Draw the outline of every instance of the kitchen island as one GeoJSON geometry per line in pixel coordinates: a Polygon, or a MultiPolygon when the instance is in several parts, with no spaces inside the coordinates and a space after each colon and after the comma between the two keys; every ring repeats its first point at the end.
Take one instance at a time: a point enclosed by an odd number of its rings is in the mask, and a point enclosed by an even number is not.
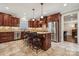
{"type": "MultiPolygon", "coordinates": [[[[51,47],[51,33],[49,32],[36,32],[38,36],[41,40],[41,45],[42,43],[41,49],[46,51],[47,50],[51,47]]],[[[30,33],[33,33],[31,30],[30,33]]],[[[24,36],[23,34],[22,38],[24,36]]]]}

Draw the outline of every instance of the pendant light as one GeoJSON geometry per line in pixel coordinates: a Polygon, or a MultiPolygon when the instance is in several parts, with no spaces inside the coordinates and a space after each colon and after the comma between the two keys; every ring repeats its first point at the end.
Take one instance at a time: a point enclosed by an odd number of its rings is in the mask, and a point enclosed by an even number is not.
{"type": "Polygon", "coordinates": [[[35,19],[34,15],[36,14],[34,14],[35,10],[34,8],[32,9],[33,13],[33,20],[32,18],[33,22],[35,19]]]}
{"type": "Polygon", "coordinates": [[[43,3],[41,3],[41,17],[43,20],[43,3]]]}

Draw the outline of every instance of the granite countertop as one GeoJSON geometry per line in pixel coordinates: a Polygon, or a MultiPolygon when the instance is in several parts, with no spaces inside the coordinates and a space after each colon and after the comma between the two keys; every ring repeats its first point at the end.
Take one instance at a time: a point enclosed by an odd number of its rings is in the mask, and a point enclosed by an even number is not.
{"type": "Polygon", "coordinates": [[[0,32],[22,32],[22,30],[4,30],[6,31],[2,30],[0,32]]]}
{"type": "Polygon", "coordinates": [[[46,34],[51,32],[36,32],[39,34],[46,34]]]}

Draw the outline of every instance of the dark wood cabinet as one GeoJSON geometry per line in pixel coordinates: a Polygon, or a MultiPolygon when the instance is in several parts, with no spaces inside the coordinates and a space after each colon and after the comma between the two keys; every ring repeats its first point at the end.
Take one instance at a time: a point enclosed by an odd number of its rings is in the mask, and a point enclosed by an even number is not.
{"type": "Polygon", "coordinates": [[[24,34],[28,32],[21,32],[21,39],[26,39],[25,36],[27,34],[24,34]]]}
{"type": "Polygon", "coordinates": [[[0,12],[0,26],[4,25],[3,24],[3,13],[0,12]]]}
{"type": "Polygon", "coordinates": [[[28,21],[28,27],[33,27],[31,28],[35,27],[33,28],[43,27],[41,26],[46,25],[46,28],[48,26],[47,17],[46,15],[43,19],[38,19],[40,20],[35,19],[34,21],[32,20],[28,21]]]}
{"type": "Polygon", "coordinates": [[[43,42],[43,49],[46,50],[50,48],[51,46],[51,34],[49,33],[47,34],[43,34],[43,36],[45,39],[43,42]]]}
{"type": "Polygon", "coordinates": [[[11,26],[15,27],[19,26],[20,21],[19,18],[13,16],[9,14],[0,12],[0,26],[11,26]]]}
{"type": "Polygon", "coordinates": [[[11,17],[11,23],[13,27],[18,27],[20,22],[19,18],[13,17],[11,17]]]}
{"type": "Polygon", "coordinates": [[[21,39],[24,39],[25,32],[21,32],[21,39]]]}
{"type": "Polygon", "coordinates": [[[38,24],[38,27],[42,27],[43,23],[44,22],[40,20],[38,24]]]}
{"type": "Polygon", "coordinates": [[[42,49],[44,50],[48,50],[51,46],[51,33],[43,33],[39,34],[38,32],[40,39],[41,37],[42,45],[42,49]]]}
{"type": "Polygon", "coordinates": [[[4,26],[9,26],[9,20],[8,22],[9,18],[9,15],[8,14],[4,14],[3,25],[4,26]]]}
{"type": "Polygon", "coordinates": [[[0,43],[12,41],[14,40],[14,32],[0,32],[0,43]]]}
{"type": "Polygon", "coordinates": [[[17,25],[17,21],[15,17],[13,17],[12,23],[15,28],[17,25]]]}
{"type": "Polygon", "coordinates": [[[40,21],[36,20],[34,22],[34,26],[36,29],[39,25],[39,22],[40,21]]]}
{"type": "Polygon", "coordinates": [[[11,16],[11,26],[14,26],[14,18],[15,17],[11,16]]]}
{"type": "Polygon", "coordinates": [[[8,24],[8,26],[12,26],[12,18],[11,17],[13,16],[9,15],[8,24]]]}
{"type": "Polygon", "coordinates": [[[19,18],[16,18],[16,27],[18,27],[20,22],[19,18]]]}
{"type": "Polygon", "coordinates": [[[34,21],[30,20],[29,22],[28,20],[28,26],[30,27],[34,27],[34,21]]]}

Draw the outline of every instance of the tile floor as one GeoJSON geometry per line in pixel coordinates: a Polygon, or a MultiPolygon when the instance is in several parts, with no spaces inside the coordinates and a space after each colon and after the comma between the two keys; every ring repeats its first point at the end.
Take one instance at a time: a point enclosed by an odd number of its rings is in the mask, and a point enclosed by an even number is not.
{"type": "Polygon", "coordinates": [[[61,42],[63,43],[59,42],[61,43],[56,43],[52,42],[51,44],[52,44],[50,49],[46,50],[48,51],[39,50],[37,54],[36,55],[36,51],[31,49],[30,48],[26,46],[25,42],[22,40],[16,40],[18,41],[14,41],[5,43],[1,43],[0,46],[0,56],[78,56],[79,54],[79,45],[77,44],[72,43],[68,42],[61,42]]]}

